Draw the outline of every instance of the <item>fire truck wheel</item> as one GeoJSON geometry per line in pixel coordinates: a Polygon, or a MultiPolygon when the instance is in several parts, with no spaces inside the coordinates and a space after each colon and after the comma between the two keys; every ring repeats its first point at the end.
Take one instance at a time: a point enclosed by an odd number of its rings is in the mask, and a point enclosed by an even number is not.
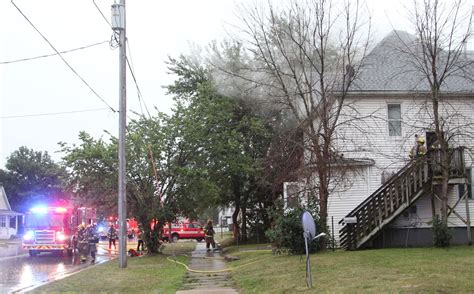
{"type": "Polygon", "coordinates": [[[177,242],[179,239],[179,238],[178,234],[172,234],[172,238],[173,242],[177,242]]]}
{"type": "Polygon", "coordinates": [[[200,242],[204,239],[200,238],[195,239],[198,241],[196,242],[200,242]]]}
{"type": "Polygon", "coordinates": [[[38,251],[33,250],[29,250],[29,255],[32,257],[36,257],[38,253],[36,252],[38,251]]]}

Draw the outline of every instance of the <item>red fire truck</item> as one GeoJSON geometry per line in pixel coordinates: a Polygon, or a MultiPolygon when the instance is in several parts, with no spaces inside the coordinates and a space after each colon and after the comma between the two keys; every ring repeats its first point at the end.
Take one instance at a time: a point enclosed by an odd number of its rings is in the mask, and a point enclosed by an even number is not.
{"type": "Polygon", "coordinates": [[[127,219],[127,235],[129,239],[134,239],[137,234],[138,230],[139,232],[138,224],[137,219],[136,221],[133,217],[132,219],[127,219]]]}
{"type": "Polygon", "coordinates": [[[43,206],[39,206],[30,209],[26,214],[25,225],[25,233],[23,237],[23,248],[29,251],[30,256],[35,256],[39,253],[44,252],[62,252],[66,251],[70,256],[75,251],[77,243],[77,232],[79,224],[89,225],[96,222],[96,210],[92,208],[80,207],[69,207],[55,206],[51,207],[43,206]]]}

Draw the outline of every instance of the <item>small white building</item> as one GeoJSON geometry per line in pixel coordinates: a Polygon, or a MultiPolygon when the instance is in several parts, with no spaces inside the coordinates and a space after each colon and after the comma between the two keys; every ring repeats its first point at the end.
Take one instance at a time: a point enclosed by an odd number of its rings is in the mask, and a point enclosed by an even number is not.
{"type": "Polygon", "coordinates": [[[218,211],[218,224],[220,227],[224,227],[229,228],[227,227],[232,226],[233,221],[232,220],[232,216],[235,209],[234,207],[220,207],[218,211]]]}
{"type": "Polygon", "coordinates": [[[9,239],[16,235],[17,235],[19,226],[22,222],[23,214],[15,212],[12,210],[3,186],[0,186],[0,239],[9,239]]]}

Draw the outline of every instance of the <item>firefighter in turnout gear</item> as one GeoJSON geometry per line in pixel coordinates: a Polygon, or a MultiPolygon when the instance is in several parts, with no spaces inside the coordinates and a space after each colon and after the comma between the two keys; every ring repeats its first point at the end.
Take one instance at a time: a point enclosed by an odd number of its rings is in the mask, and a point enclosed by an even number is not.
{"type": "Polygon", "coordinates": [[[118,239],[118,235],[117,231],[113,225],[110,225],[110,227],[108,231],[107,236],[109,240],[109,249],[110,251],[113,244],[114,248],[115,250],[116,248],[116,239],[118,239]]]}
{"type": "Polygon", "coordinates": [[[216,246],[214,239],[214,236],[215,232],[213,228],[212,221],[213,220],[208,220],[208,222],[204,229],[205,235],[206,244],[206,248],[209,253],[210,249],[211,251],[210,246],[211,244],[214,250],[216,246]]]}
{"type": "Polygon", "coordinates": [[[427,150],[424,144],[425,144],[425,138],[421,136],[415,135],[416,141],[416,145],[411,149],[410,153],[410,157],[411,159],[415,159],[425,155],[427,152],[427,150]]]}
{"type": "Polygon", "coordinates": [[[87,250],[88,248],[88,244],[86,238],[86,232],[87,230],[84,224],[80,224],[78,229],[77,240],[77,248],[80,254],[81,261],[83,262],[88,258],[86,257],[88,254],[87,250]]]}
{"type": "Polygon", "coordinates": [[[95,263],[96,251],[97,253],[96,243],[98,243],[99,238],[96,229],[96,225],[90,225],[86,229],[84,225],[80,225],[78,233],[78,248],[80,252],[81,256],[81,262],[85,262],[90,252],[92,258],[91,263],[95,263]]]}
{"type": "Polygon", "coordinates": [[[88,252],[90,252],[92,258],[91,263],[95,263],[97,248],[96,244],[99,242],[99,238],[95,224],[93,224],[88,227],[86,231],[86,237],[88,245],[88,252]]]}

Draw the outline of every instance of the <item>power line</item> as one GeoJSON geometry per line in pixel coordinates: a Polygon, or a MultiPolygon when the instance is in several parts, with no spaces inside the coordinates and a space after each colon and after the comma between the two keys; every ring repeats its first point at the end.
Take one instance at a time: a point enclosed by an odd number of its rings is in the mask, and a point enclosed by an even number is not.
{"type": "MultiPolygon", "coordinates": [[[[142,104],[141,93],[139,88],[133,71],[130,65],[129,60],[130,59],[126,58],[126,61],[129,69],[131,73],[132,77],[137,89],[137,94],[139,102],[141,112],[144,117],[144,114],[142,104]]],[[[146,107],[146,105],[145,104],[145,109],[146,107]]],[[[147,111],[148,113],[148,110],[146,109],[147,111]]]]}
{"type": "Polygon", "coordinates": [[[51,113],[31,114],[22,115],[6,116],[0,117],[0,119],[22,118],[29,117],[51,116],[55,115],[72,114],[79,113],[90,112],[99,111],[108,110],[108,108],[100,108],[96,109],[90,109],[71,111],[57,112],[51,113]]]}
{"type": "Polygon", "coordinates": [[[127,64],[131,74],[134,82],[136,86],[139,103],[141,109],[142,115],[144,115],[142,107],[142,102],[148,115],[151,119],[151,116],[145,101],[142,96],[137,80],[134,73],[133,60],[132,62],[131,52],[128,40],[127,38],[127,45],[130,58],[130,63],[128,57],[126,59],[127,64]]]}
{"type": "Polygon", "coordinates": [[[19,12],[27,21],[42,37],[50,46],[57,54],[70,69],[90,90],[94,93],[96,97],[100,99],[103,103],[107,105],[110,110],[114,112],[118,112],[108,104],[82,77],[77,72],[64,58],[61,54],[52,44],[36,27],[21,10],[14,2],[15,1],[11,0],[11,2],[19,12]]]}
{"type": "MultiPolygon", "coordinates": [[[[118,38],[119,38],[119,34],[115,31],[113,31],[113,33],[109,42],[111,48],[114,49],[118,48],[120,46],[118,38]]],[[[144,115],[143,112],[142,106],[140,102],[140,98],[141,94],[133,72],[132,68],[130,68],[130,64],[128,63],[128,59],[126,56],[126,61],[136,85],[139,98],[139,103],[142,115],[144,115]]],[[[112,25],[105,16],[95,1],[96,0],[92,0],[93,3],[96,8],[101,15],[104,20],[108,25],[112,29],[112,25]]],[[[127,115],[128,120],[132,120],[132,118],[131,117],[127,115]]],[[[128,49],[130,52],[130,48],[128,45],[128,39],[127,42],[128,49]]],[[[128,127],[126,125],[126,131],[128,131],[128,127]]],[[[146,109],[146,104],[145,107],[146,109]]]]}
{"type": "MultiPolygon", "coordinates": [[[[109,42],[111,49],[115,49],[119,47],[119,41],[118,39],[119,37],[116,30],[115,32],[113,29],[113,33],[109,42]]],[[[111,23],[105,16],[95,1],[96,0],[92,0],[93,3],[98,12],[99,12],[106,23],[107,23],[108,27],[112,29],[112,25],[111,23]]]]}
{"type": "MultiPolygon", "coordinates": [[[[128,39],[126,41],[129,53],[130,58],[130,62],[127,56],[126,58],[126,62],[132,76],[134,82],[136,86],[139,103],[140,109],[143,116],[144,116],[144,114],[142,104],[143,104],[147,113],[149,117],[151,117],[146,104],[143,98],[139,87],[137,81],[134,71],[133,61],[131,56],[131,52],[129,44],[128,39]]],[[[117,38],[116,32],[114,32],[114,36],[113,34],[110,41],[110,46],[114,49],[118,47],[119,46],[117,38]],[[116,44],[113,44],[115,40],[116,44]]],[[[96,0],[92,0],[93,3],[96,8],[101,15],[104,20],[108,25],[110,27],[112,27],[112,25],[109,21],[105,16],[95,1],[96,0]]]]}
{"type": "Polygon", "coordinates": [[[101,10],[96,3],[95,0],[92,0],[99,13],[100,13],[105,21],[109,26],[111,28],[112,26],[108,19],[105,16],[102,12],[101,10]]]}
{"type": "MultiPolygon", "coordinates": [[[[58,55],[58,53],[52,53],[54,54],[49,54],[32,57],[19,59],[15,60],[7,61],[0,62],[0,64],[9,64],[14,63],[28,61],[43,58],[54,56],[58,55]]],[[[95,43],[88,45],[72,49],[59,52],[61,54],[69,53],[72,52],[89,48],[103,44],[108,43],[110,42],[108,41],[103,41],[101,42],[95,43]]]]}

